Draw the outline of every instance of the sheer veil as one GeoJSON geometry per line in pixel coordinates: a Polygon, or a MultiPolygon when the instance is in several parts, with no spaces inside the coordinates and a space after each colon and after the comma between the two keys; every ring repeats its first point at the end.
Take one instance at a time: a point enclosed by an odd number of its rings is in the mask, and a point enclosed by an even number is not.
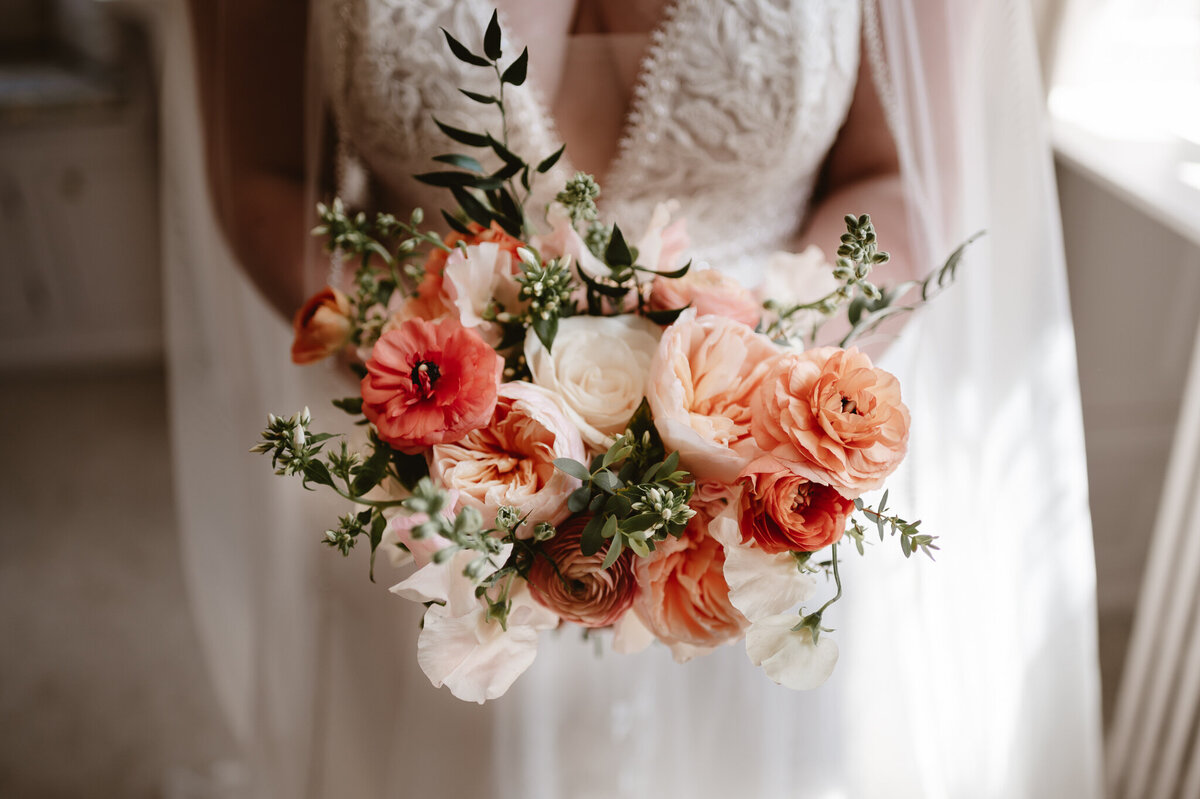
{"type": "MultiPolygon", "coordinates": [[[[943,544],[937,565],[902,562],[885,551],[847,565],[852,597],[836,622],[842,650],[833,745],[839,749],[844,783],[830,797],[1100,797],[1100,723],[1094,611],[1094,578],[1078,390],[1055,193],[1029,9],[1019,0],[868,0],[864,17],[873,69],[900,150],[913,230],[922,261],[934,265],[971,233],[988,230],[972,247],[953,291],[911,323],[883,364],[900,375],[915,422],[910,458],[893,489],[893,506],[919,510],[943,544]]],[[[165,0],[160,10],[165,284],[177,493],[186,580],[220,704],[243,748],[249,795],[268,797],[386,795],[403,786],[447,796],[446,781],[484,796],[500,770],[485,742],[458,741],[451,749],[472,752],[470,770],[429,734],[508,723],[489,708],[462,707],[397,667],[415,669],[411,639],[417,621],[365,581],[361,562],[335,559],[314,541],[315,527],[338,509],[320,508],[246,452],[269,409],[290,410],[339,391],[329,372],[297,370],[286,363],[288,329],[257,296],[223,244],[208,199],[188,21],[184,0],[165,0]],[[347,663],[341,636],[373,636],[379,658],[347,663]],[[366,717],[374,738],[353,739],[356,724],[366,717]],[[347,632],[350,617],[366,632],[347,632]]],[[[821,771],[811,761],[782,769],[770,759],[806,756],[772,749],[753,761],[719,767],[777,775],[768,795],[790,795],[795,774],[821,771]]],[[[515,714],[509,739],[536,739],[537,715],[515,714]]],[[[803,719],[773,717],[762,724],[804,724],[803,719]]],[[[330,65],[315,47],[318,74],[330,65]]]]}

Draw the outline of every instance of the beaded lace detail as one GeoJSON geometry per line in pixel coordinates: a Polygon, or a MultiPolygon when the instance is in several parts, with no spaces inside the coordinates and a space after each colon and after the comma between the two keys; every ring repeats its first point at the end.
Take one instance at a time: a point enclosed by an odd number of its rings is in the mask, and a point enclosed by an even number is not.
{"type": "MultiPolygon", "coordinates": [[[[672,0],[652,36],[620,142],[603,189],[601,211],[637,236],[658,201],[677,199],[693,243],[693,255],[754,283],[762,254],[787,247],[800,226],[820,167],[845,117],[853,93],[859,58],[860,7],[849,0],[672,0]]],[[[329,0],[320,4],[317,20],[328,48],[342,64],[330,73],[329,95],[341,135],[348,138],[380,187],[405,202],[433,208],[445,203],[445,193],[417,184],[410,175],[431,169],[430,157],[457,147],[437,129],[430,115],[459,128],[478,129],[480,114],[496,114],[458,94],[458,86],[488,93],[495,90],[485,71],[458,63],[448,52],[438,27],[449,29],[470,48],[481,49],[482,28],[492,9],[488,0],[329,0]]],[[[529,82],[507,92],[511,149],[535,161],[553,152],[561,143],[544,99],[529,82]]],[[[545,204],[572,172],[568,156],[535,186],[534,203],[545,204]]],[[[506,25],[505,55],[520,50],[506,25]]]]}

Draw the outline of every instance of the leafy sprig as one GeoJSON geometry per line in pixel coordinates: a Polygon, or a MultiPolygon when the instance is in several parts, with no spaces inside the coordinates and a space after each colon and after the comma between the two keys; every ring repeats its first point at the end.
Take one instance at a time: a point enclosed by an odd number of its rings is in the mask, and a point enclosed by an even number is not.
{"type": "Polygon", "coordinates": [[[846,532],[854,541],[859,554],[864,553],[864,542],[870,527],[874,527],[881,542],[887,535],[898,536],[902,552],[907,559],[918,550],[933,560],[933,552],[939,549],[935,542],[937,537],[919,532],[920,521],[910,522],[895,514],[888,514],[887,502],[889,493],[885,491],[878,505],[874,507],[867,505],[862,498],[855,499],[854,504],[857,511],[864,516],[863,520],[852,518],[846,532]]]}
{"type": "Polygon", "coordinates": [[[653,551],[654,542],[682,535],[695,511],[688,504],[694,490],[694,482],[690,473],[679,468],[679,452],[666,453],[651,419],[648,404],[643,400],[624,434],[618,437],[605,453],[596,455],[588,465],[568,458],[557,459],[554,464],[561,471],[580,480],[582,485],[568,497],[568,509],[573,513],[592,514],[582,533],[581,550],[584,555],[593,555],[608,546],[602,568],[611,566],[626,547],[642,557],[653,551]]]}

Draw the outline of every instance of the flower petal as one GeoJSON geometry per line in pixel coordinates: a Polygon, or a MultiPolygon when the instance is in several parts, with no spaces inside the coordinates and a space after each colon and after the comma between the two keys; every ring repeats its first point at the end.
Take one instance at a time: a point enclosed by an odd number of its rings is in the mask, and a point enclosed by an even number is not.
{"type": "Polygon", "coordinates": [[[750,660],[763,668],[768,677],[777,683],[794,690],[809,690],[819,687],[832,673],[838,658],[837,643],[825,635],[813,644],[811,630],[806,628],[798,631],[791,629],[799,622],[799,617],[792,614],[781,614],[761,619],[753,623],[746,634],[746,649],[750,660]]]}

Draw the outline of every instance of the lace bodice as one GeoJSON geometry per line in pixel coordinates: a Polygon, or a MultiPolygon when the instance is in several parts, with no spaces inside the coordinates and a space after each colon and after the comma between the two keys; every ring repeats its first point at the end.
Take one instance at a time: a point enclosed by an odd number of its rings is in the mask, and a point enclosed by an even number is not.
{"type": "MultiPolygon", "coordinates": [[[[800,227],[819,169],[848,111],[858,69],[860,9],[849,0],[672,0],[651,38],[617,152],[603,187],[602,212],[629,230],[639,231],[656,203],[673,198],[686,218],[695,256],[755,283],[759,255],[786,247],[800,227]]],[[[438,27],[444,27],[470,47],[481,51],[482,30],[492,10],[488,0],[323,0],[316,16],[325,48],[327,87],[338,130],[391,201],[434,208],[445,204],[445,193],[417,184],[410,175],[431,169],[430,157],[458,148],[435,127],[433,116],[453,126],[480,130],[479,115],[496,113],[461,96],[458,87],[493,92],[487,72],[461,64],[448,52],[438,27]]],[[[511,148],[533,162],[551,153],[561,144],[547,105],[531,82],[508,92],[511,148]]],[[[546,203],[573,172],[568,153],[535,188],[535,202],[546,203]]],[[[505,53],[516,54],[521,47],[506,24],[505,53]]]]}

